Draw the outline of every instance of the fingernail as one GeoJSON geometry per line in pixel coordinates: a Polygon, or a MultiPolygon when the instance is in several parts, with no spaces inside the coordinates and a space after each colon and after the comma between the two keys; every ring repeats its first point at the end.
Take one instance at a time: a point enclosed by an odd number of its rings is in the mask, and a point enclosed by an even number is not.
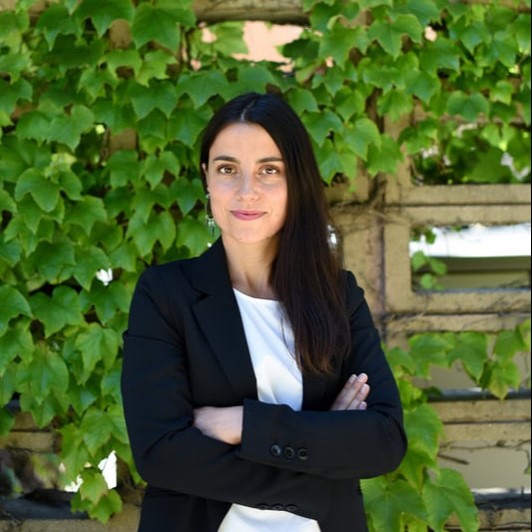
{"type": "Polygon", "coordinates": [[[368,378],[368,377],[365,373],[361,373],[358,377],[359,382],[366,382],[368,378]]]}
{"type": "Polygon", "coordinates": [[[356,374],[352,374],[349,378],[348,381],[349,383],[353,383],[357,380],[357,376],[356,374]]]}

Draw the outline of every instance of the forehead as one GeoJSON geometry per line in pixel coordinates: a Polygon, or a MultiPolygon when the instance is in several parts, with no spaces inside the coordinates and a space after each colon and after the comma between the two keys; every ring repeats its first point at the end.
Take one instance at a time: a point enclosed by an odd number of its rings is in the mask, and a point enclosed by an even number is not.
{"type": "Polygon", "coordinates": [[[258,124],[244,123],[232,123],[219,132],[211,146],[209,153],[210,159],[226,155],[235,158],[244,158],[248,156],[274,157],[281,158],[281,153],[276,143],[266,130],[258,124]]]}

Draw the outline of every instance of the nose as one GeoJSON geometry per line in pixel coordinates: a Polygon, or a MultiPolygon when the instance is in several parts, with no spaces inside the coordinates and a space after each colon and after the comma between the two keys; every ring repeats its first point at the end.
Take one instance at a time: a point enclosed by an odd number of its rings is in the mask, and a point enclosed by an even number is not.
{"type": "Polygon", "coordinates": [[[239,198],[246,199],[252,199],[258,196],[255,179],[252,172],[244,171],[242,173],[238,193],[239,198]]]}

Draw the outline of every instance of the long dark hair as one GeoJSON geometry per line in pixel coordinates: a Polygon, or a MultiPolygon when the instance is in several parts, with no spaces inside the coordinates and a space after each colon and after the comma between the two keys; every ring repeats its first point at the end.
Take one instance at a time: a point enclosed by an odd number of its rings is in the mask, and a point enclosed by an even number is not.
{"type": "Polygon", "coordinates": [[[349,321],[345,309],[345,291],[342,280],[340,261],[330,245],[330,234],[331,222],[325,197],[324,188],[308,134],[301,121],[288,104],[274,94],[249,93],[237,97],[224,105],[213,117],[203,133],[200,155],[200,165],[208,165],[209,151],[217,135],[228,125],[238,122],[257,124],[265,129],[279,148],[285,164],[288,190],[286,220],[280,234],[278,252],[271,269],[271,284],[293,329],[297,361],[302,371],[311,374],[327,375],[333,370],[333,361],[346,355],[350,347],[349,321]]]}

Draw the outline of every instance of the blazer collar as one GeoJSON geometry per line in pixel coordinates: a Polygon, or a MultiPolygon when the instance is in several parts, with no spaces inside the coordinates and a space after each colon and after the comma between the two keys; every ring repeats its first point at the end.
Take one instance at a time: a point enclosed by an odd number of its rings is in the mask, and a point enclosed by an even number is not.
{"type": "MultiPolygon", "coordinates": [[[[192,284],[196,289],[205,294],[204,298],[194,305],[193,311],[210,345],[234,390],[237,397],[255,399],[257,398],[256,380],[241,318],[229,275],[225,252],[221,239],[218,239],[206,252],[195,260],[192,275],[192,284]]],[[[326,385],[326,379],[303,375],[303,409],[318,409],[323,406],[322,400],[326,385]]]]}

